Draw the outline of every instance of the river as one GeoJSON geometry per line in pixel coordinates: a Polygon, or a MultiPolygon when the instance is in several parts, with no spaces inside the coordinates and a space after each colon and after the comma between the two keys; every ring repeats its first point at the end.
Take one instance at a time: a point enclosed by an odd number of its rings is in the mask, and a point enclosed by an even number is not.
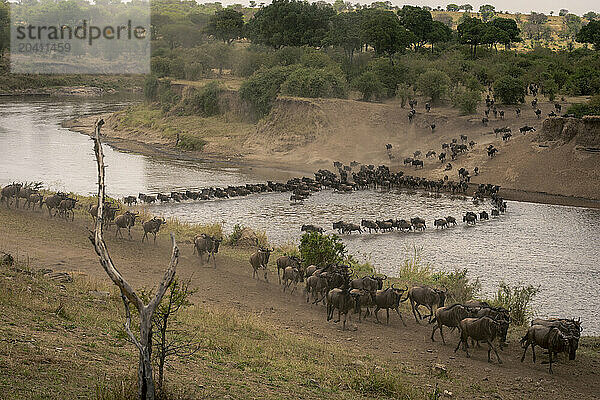
{"type": "MultiPolygon", "coordinates": [[[[299,241],[301,224],[312,223],[331,231],[331,222],[338,220],[359,223],[361,219],[409,218],[418,215],[426,218],[429,228],[423,233],[354,234],[343,238],[350,253],[373,263],[379,272],[393,275],[415,247],[421,249],[421,258],[435,269],[450,271],[467,268],[471,278],[479,278],[485,295],[491,295],[499,283],[540,285],[541,290],[534,302],[536,314],[542,316],[582,317],[586,334],[600,334],[600,322],[594,311],[600,304],[600,248],[597,244],[600,210],[509,201],[507,213],[472,227],[461,224],[443,231],[433,229],[433,219],[450,215],[460,220],[465,211],[490,211],[490,205],[474,206],[468,201],[448,197],[432,198],[420,192],[394,191],[363,191],[345,194],[325,190],[313,195],[301,205],[290,204],[288,193],[268,193],[233,199],[158,205],[150,207],[153,213],[167,217],[174,216],[189,222],[223,222],[227,232],[237,223],[265,231],[274,244],[299,241]]],[[[0,99],[0,185],[15,181],[43,181],[48,188],[87,194],[95,193],[96,167],[90,138],[60,127],[61,121],[78,116],[117,109],[129,103],[121,100],[46,99],[0,99]]],[[[134,194],[260,182],[265,179],[234,167],[199,162],[158,159],[136,154],[121,152],[105,146],[108,194],[117,197],[134,194]]]]}

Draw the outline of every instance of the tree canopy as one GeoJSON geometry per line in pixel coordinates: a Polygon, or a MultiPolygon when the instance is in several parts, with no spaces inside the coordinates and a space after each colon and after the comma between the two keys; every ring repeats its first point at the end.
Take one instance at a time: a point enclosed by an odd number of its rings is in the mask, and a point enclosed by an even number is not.
{"type": "Polygon", "coordinates": [[[230,8],[217,11],[210,19],[206,28],[206,32],[218,39],[229,44],[235,40],[243,36],[244,22],[242,13],[230,8]]]}
{"type": "Polygon", "coordinates": [[[579,32],[576,36],[576,40],[581,43],[589,43],[594,45],[595,50],[600,50],[600,21],[590,21],[587,25],[583,26],[579,32]]]}

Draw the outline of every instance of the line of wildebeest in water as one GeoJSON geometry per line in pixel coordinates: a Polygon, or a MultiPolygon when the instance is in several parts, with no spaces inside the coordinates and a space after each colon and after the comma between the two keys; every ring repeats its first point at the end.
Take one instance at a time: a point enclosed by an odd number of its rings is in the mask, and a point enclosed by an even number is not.
{"type": "MultiPolygon", "coordinates": [[[[470,357],[468,340],[471,339],[471,344],[482,342],[488,344],[488,362],[491,362],[491,350],[495,353],[498,363],[503,363],[493,343],[498,340],[501,351],[506,343],[506,339],[511,319],[509,311],[501,307],[494,307],[483,301],[473,300],[460,304],[445,305],[446,299],[451,296],[447,289],[420,285],[402,288],[396,288],[394,284],[384,289],[384,281],[388,280],[387,276],[368,275],[361,278],[353,278],[349,265],[330,265],[323,267],[312,265],[305,266],[304,262],[297,257],[284,255],[275,260],[279,282],[285,292],[288,288],[293,293],[300,282],[305,282],[303,294],[308,304],[312,299],[312,304],[324,303],[326,307],[326,320],[330,321],[337,309],[337,318],[334,322],[340,322],[343,316],[342,330],[346,329],[348,314],[358,314],[359,322],[371,315],[375,316],[376,323],[380,323],[378,316],[380,310],[386,310],[386,324],[389,324],[390,309],[396,312],[402,324],[407,326],[399,309],[401,302],[409,301],[417,325],[426,317],[432,325],[431,340],[435,342],[434,335],[438,329],[444,345],[445,341],[443,328],[458,329],[460,339],[455,349],[455,353],[462,344],[467,356],[470,357]],[[430,312],[426,315],[421,314],[420,307],[424,307],[430,312]]],[[[567,353],[570,360],[574,360],[582,329],[580,319],[537,319],[533,320],[525,335],[521,338],[520,343],[524,350],[521,361],[523,361],[528,348],[532,348],[534,364],[536,346],[549,350],[549,372],[552,373],[552,361],[557,359],[558,353],[567,353]]],[[[254,278],[260,279],[259,270],[264,270],[264,280],[268,282],[267,267],[272,249],[260,247],[250,258],[254,278]]],[[[205,241],[202,239],[195,243],[198,254],[202,254],[205,241]]]]}

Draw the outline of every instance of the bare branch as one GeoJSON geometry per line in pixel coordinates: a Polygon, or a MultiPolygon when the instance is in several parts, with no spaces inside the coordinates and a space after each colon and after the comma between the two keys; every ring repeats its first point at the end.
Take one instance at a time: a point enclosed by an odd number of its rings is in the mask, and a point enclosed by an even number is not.
{"type": "Polygon", "coordinates": [[[160,303],[166,292],[168,288],[171,284],[175,275],[177,265],[179,256],[179,250],[175,240],[174,234],[171,232],[172,254],[169,266],[162,280],[159,285],[157,292],[155,296],[152,300],[147,306],[152,315],[155,309],[160,303]]]}
{"type": "Polygon", "coordinates": [[[131,323],[131,315],[129,307],[129,301],[126,296],[122,292],[121,296],[124,304],[126,315],[125,329],[130,339],[136,346],[139,349],[140,353],[143,349],[143,348],[141,344],[137,339],[130,329],[131,323]]]}

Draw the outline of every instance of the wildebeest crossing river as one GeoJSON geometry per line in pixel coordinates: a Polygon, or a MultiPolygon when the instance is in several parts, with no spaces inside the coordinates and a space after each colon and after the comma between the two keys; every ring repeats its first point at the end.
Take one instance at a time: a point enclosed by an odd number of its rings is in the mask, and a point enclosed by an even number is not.
{"type": "MultiPolygon", "coordinates": [[[[433,219],[452,215],[460,222],[465,211],[490,211],[491,205],[474,206],[471,202],[443,196],[439,198],[426,197],[422,192],[392,191],[363,191],[341,194],[325,189],[297,205],[290,204],[289,193],[267,193],[232,199],[187,202],[150,206],[151,211],[162,216],[174,216],[189,222],[224,222],[225,231],[230,230],[237,223],[265,231],[272,242],[278,244],[299,240],[301,224],[309,223],[321,226],[331,233],[331,223],[340,220],[360,224],[361,219],[411,218],[418,215],[426,219],[428,228],[425,232],[350,235],[342,237],[351,253],[373,262],[380,272],[392,275],[416,245],[422,249],[422,259],[435,269],[448,270],[467,268],[471,277],[480,277],[485,294],[491,294],[499,282],[542,285],[534,305],[539,316],[582,317],[586,334],[600,334],[600,320],[594,312],[600,305],[600,248],[597,244],[600,210],[509,201],[507,213],[471,227],[461,224],[442,231],[433,229],[433,219]]],[[[0,105],[0,186],[15,181],[43,181],[53,189],[89,194],[95,191],[96,173],[91,142],[88,137],[60,128],[62,120],[88,113],[108,110],[123,105],[123,101],[67,100],[26,100],[2,99],[0,105]]],[[[117,197],[143,192],[151,193],[258,182],[266,180],[235,168],[185,161],[160,160],[140,155],[120,152],[106,148],[108,193],[117,197]]]]}

